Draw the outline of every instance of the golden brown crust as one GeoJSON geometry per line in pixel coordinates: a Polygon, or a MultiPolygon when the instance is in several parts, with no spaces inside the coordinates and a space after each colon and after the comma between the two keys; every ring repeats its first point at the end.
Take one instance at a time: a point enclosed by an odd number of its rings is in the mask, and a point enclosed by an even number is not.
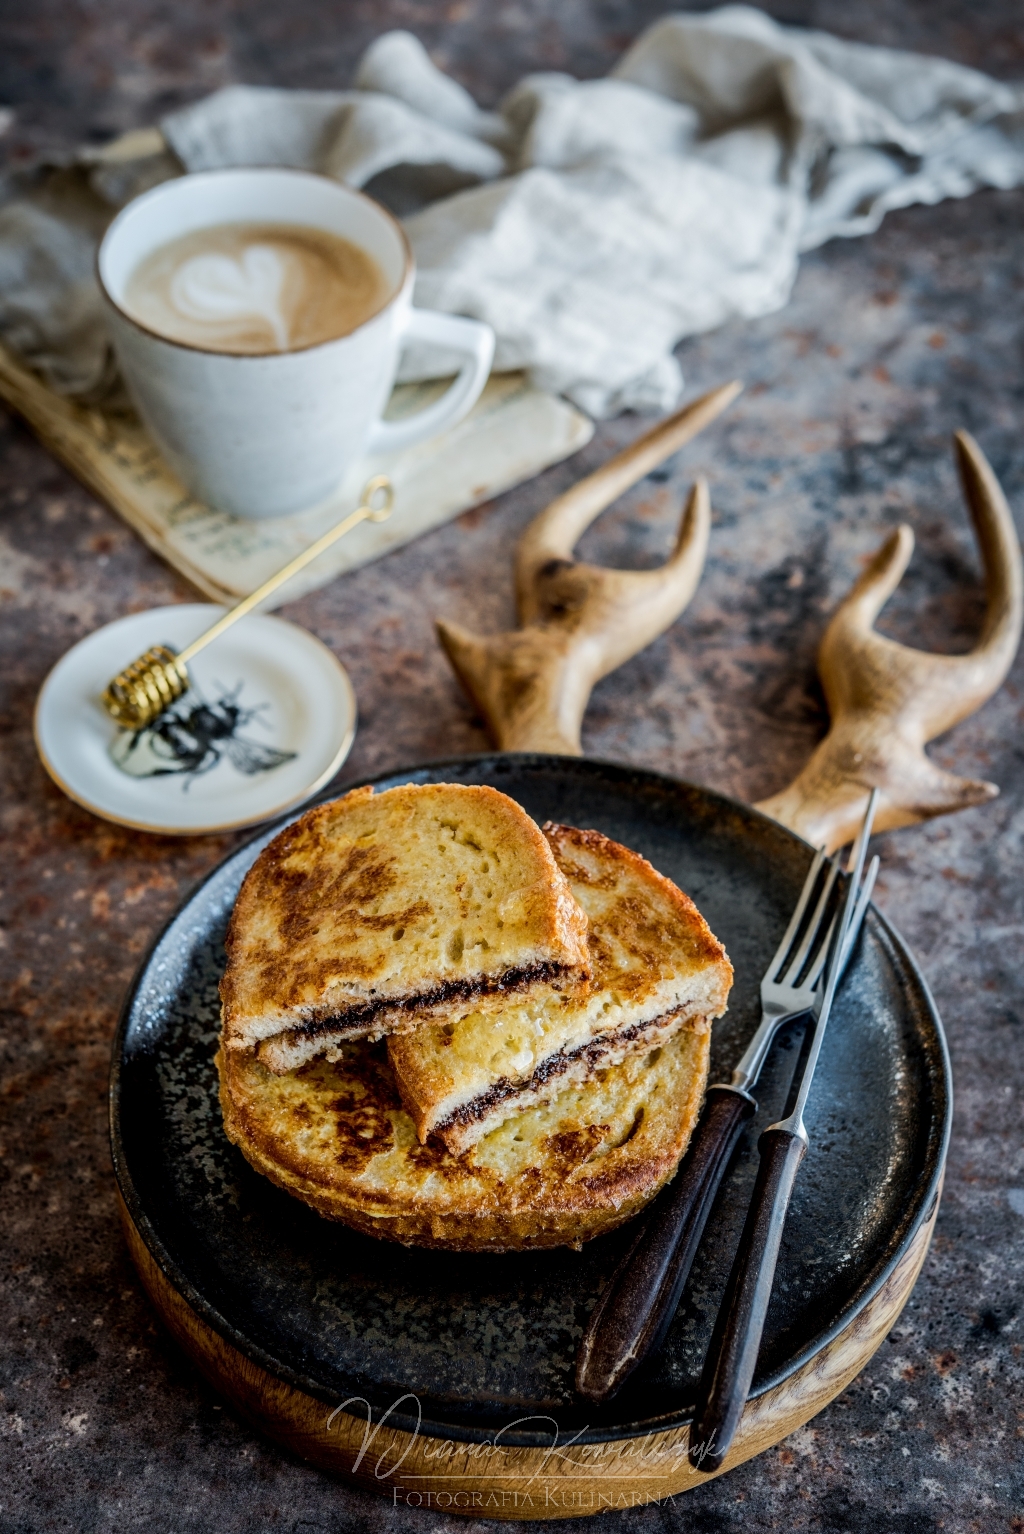
{"type": "Polygon", "coordinates": [[[516,973],[521,986],[539,995],[587,980],[586,923],[543,835],[517,803],[489,786],[405,785],[377,794],[365,787],[311,810],[283,830],[258,857],[242,885],[226,936],[228,963],[221,986],[225,1045],[242,1049],[285,1032],[306,1032],[309,1055],[331,1043],[317,1028],[334,1018],[342,1031],[375,1034],[417,1025],[415,998],[430,994],[456,1012],[475,1006],[474,987],[484,991],[484,1006],[501,1006],[501,978],[516,973]]]}
{"type": "Polygon", "coordinates": [[[590,1074],[645,1048],[647,1031],[658,1021],[662,1034],[692,1017],[717,1018],[725,1011],[734,973],[727,955],[688,896],[638,854],[597,832],[548,823],[543,829],[578,902],[588,916],[592,982],[587,994],[556,996],[539,1005],[513,997],[497,1016],[476,1013],[421,1028],[409,1036],[389,1036],[388,1052],[403,1101],[423,1143],[434,1133],[457,1155],[527,1103],[542,1102],[564,1088],[564,1080],[585,1081],[590,1074]]]}
{"type": "Polygon", "coordinates": [[[437,1145],[421,1146],[400,1101],[382,1046],[350,1045],[335,1065],[319,1059],[286,1078],[268,1073],[251,1050],[218,1052],[225,1129],[255,1169],[321,1213],[374,1236],[406,1243],[464,1251],[501,1251],[582,1243],[630,1218],[673,1176],[699,1114],[709,1055],[709,1029],[696,1025],[682,1029],[663,1049],[609,1070],[581,1088],[573,1087],[547,1105],[522,1112],[458,1159],[437,1145]]]}
{"type": "MultiPolygon", "coordinates": [[[[639,854],[593,830],[584,830],[547,821],[542,829],[560,868],[571,883],[596,884],[614,875],[605,872],[601,864],[618,862],[632,868],[636,877],[659,888],[662,899],[674,908],[677,923],[684,932],[690,962],[708,965],[724,963],[728,968],[727,993],[734,975],[723,944],[715,937],[690,897],[639,854]]],[[[677,942],[677,931],[667,928],[654,911],[633,911],[626,928],[618,927],[622,940],[631,946],[641,964],[658,965],[666,941],[677,942]]]]}

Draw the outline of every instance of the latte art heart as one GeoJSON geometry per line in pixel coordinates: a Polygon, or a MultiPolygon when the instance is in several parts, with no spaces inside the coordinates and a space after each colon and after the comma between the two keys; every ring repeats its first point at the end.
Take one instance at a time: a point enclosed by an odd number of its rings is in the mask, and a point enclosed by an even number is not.
{"type": "Polygon", "coordinates": [[[139,263],[126,284],[123,303],[128,313],[151,331],[194,348],[237,355],[258,355],[294,351],[345,336],[383,309],[391,295],[383,272],[369,252],[339,235],[308,226],[247,222],[200,228],[157,248],[139,263]]]}
{"type": "Polygon", "coordinates": [[[284,263],[278,253],[268,245],[251,245],[237,258],[221,254],[202,254],[185,261],[174,274],[170,289],[171,303],[185,318],[214,324],[242,318],[252,318],[264,321],[270,329],[280,350],[286,349],[289,339],[287,322],[281,306],[285,277],[284,263]]]}

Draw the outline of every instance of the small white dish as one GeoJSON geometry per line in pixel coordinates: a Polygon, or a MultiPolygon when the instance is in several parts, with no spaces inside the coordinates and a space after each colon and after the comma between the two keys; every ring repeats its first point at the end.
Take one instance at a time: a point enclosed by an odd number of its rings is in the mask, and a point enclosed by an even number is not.
{"type": "Polygon", "coordinates": [[[77,644],[53,667],[40,692],[33,721],[37,749],[48,774],[71,799],[102,818],[127,827],[160,834],[187,835],[229,830],[265,821],[305,801],[332,778],[348,754],[355,734],[356,702],[349,677],[334,655],[311,634],[271,615],[248,615],[188,664],[192,687],[141,739],[119,730],[104,710],[100,697],[111,679],[155,643],[180,650],[212,624],[224,609],[199,603],[148,610],[110,623],[77,644]],[[131,772],[116,764],[111,749],[126,760],[131,772]]]}

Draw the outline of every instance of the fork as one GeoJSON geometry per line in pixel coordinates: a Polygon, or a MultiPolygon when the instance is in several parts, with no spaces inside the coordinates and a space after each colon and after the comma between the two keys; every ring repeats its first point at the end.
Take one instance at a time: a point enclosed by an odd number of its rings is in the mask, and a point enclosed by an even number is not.
{"type": "MultiPolygon", "coordinates": [[[[789,923],[761,982],[761,1022],[728,1083],[715,1083],[707,1089],[704,1109],[680,1172],[625,1254],[590,1317],[576,1357],[576,1389],[584,1398],[600,1403],[614,1396],[637,1367],[661,1346],[676,1311],[713,1204],[740,1137],[758,1107],[752,1093],[776,1035],[787,1023],[813,1010],[819,998],[818,987],[841,912],[829,913],[840,864],[818,849],[789,923]]],[[[850,858],[851,884],[845,906],[849,916],[838,966],[837,982],[849,960],[873,892],[879,861],[875,856],[862,879],[860,873],[878,796],[873,791],[863,825],[850,858]]]]}

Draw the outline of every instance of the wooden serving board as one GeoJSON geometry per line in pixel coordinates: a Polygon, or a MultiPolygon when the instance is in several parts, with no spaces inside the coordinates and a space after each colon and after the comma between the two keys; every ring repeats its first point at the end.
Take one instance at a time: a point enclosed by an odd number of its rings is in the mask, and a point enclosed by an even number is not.
{"type": "MultiPolygon", "coordinates": [[[[256,1174],[223,1136],[214,1068],[223,931],[242,877],[273,831],[265,831],[216,869],[167,927],[135,979],[115,1048],[112,1085],[113,1148],[128,1243],[147,1288],[168,1326],[206,1375],[254,1426],[323,1469],[353,1477],[399,1504],[483,1518],[571,1518],[660,1499],[696,1484],[686,1453],[694,1388],[756,1170],[755,1135],[782,1110],[797,1052],[781,1041],[757,1090],[762,1109],[727,1178],[665,1348],[613,1403],[593,1409],[572,1393],[573,1362],[583,1323],[630,1236],[629,1227],[572,1251],[470,1256],[400,1248],[327,1222],[256,1174]]],[[[926,1254],[938,1206],[952,1098],[940,1021],[911,956],[881,916],[871,910],[827,1034],[807,1114],[811,1141],[791,1209],[752,1396],[724,1470],[762,1451],[812,1417],[861,1370],[900,1314],[926,1254]]],[[[729,1013],[714,1030],[712,1079],[728,1074],[758,1019],[758,982],[802,884],[811,850],[791,832],[747,807],[657,774],[570,757],[497,754],[388,775],[379,787],[405,781],[488,782],[512,795],[535,817],[595,827],[635,848],[690,892],[730,952],[737,976],[729,1013]]]]}
{"type": "MultiPolygon", "coordinates": [[[[127,1244],[149,1296],[170,1331],[206,1377],[253,1427],[319,1468],[356,1479],[364,1488],[382,1493],[398,1505],[500,1520],[562,1519],[639,1506],[684,1492],[710,1477],[693,1470],[688,1461],[689,1427],[675,1428],[634,1439],[575,1444],[517,1447],[472,1443],[368,1423],[366,1411],[335,1410],[256,1365],[203,1320],[163,1274],[121,1200],[120,1208],[127,1244]]],[[[770,1448],[815,1416],[860,1373],[904,1309],[927,1253],[939,1208],[936,1194],[930,1217],[920,1225],[888,1280],[841,1333],[784,1382],[748,1402],[732,1447],[717,1476],[770,1448]]]]}

